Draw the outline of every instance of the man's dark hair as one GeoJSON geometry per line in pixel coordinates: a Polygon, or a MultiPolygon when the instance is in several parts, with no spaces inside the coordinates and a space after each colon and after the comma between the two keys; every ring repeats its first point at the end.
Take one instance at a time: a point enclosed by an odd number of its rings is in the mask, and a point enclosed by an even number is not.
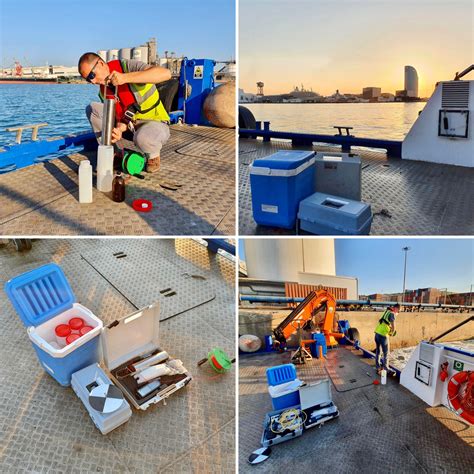
{"type": "Polygon", "coordinates": [[[91,62],[95,60],[96,59],[101,59],[101,57],[97,54],[93,52],[86,52],[79,58],[78,65],[78,71],[80,68],[82,63],[86,61],[89,62],[91,62]]]}
{"type": "Polygon", "coordinates": [[[391,307],[395,309],[400,309],[400,305],[401,304],[397,303],[391,307]]]}

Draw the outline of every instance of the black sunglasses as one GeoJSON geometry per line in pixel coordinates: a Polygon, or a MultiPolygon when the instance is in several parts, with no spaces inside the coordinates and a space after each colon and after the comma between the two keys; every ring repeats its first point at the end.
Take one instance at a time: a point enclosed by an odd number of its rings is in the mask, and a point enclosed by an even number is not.
{"type": "Polygon", "coordinates": [[[100,60],[99,58],[97,61],[86,78],[85,77],[86,81],[90,83],[96,76],[95,72],[94,74],[94,69],[95,69],[100,60]]]}

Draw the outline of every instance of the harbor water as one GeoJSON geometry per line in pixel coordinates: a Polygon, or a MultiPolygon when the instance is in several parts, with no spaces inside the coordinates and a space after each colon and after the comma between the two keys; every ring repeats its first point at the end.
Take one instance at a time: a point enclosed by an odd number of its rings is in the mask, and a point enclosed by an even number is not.
{"type": "Polygon", "coordinates": [[[251,110],[257,121],[270,121],[271,130],[314,133],[333,135],[338,132],[332,126],[352,126],[351,134],[361,137],[384,139],[403,140],[412,125],[425,105],[425,102],[405,103],[327,103],[305,104],[240,104],[251,110]]]}
{"type": "MultiPolygon", "coordinates": [[[[0,84],[0,102],[2,106],[2,112],[0,116],[0,146],[15,144],[15,133],[4,130],[10,127],[46,122],[49,126],[39,129],[38,139],[61,136],[82,131],[89,131],[91,128],[85,114],[85,108],[90,102],[99,101],[98,94],[98,86],[87,84],[0,84]]],[[[24,130],[23,135],[23,142],[31,141],[31,130],[24,130]]]]}

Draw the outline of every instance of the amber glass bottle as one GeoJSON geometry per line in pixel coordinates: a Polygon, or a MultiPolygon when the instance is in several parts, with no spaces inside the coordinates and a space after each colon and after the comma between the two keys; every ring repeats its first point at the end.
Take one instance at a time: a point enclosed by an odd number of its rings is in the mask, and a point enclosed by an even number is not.
{"type": "Polygon", "coordinates": [[[121,173],[117,173],[115,177],[112,184],[112,198],[114,202],[123,202],[125,199],[125,181],[121,173]]]}

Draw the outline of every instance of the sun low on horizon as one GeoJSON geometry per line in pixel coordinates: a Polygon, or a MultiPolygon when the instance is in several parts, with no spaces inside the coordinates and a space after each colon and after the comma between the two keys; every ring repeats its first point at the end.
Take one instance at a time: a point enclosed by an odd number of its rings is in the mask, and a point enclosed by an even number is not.
{"type": "Polygon", "coordinates": [[[473,63],[473,3],[469,0],[454,0],[450,2],[435,0],[363,0],[319,1],[297,0],[241,0],[239,30],[239,87],[245,91],[256,93],[258,80],[265,84],[265,95],[291,92],[296,85],[326,96],[336,92],[360,94],[364,87],[380,87],[383,92],[393,93],[404,88],[404,66],[413,66],[418,74],[420,97],[430,97],[438,81],[454,79],[455,74],[473,63]]]}

